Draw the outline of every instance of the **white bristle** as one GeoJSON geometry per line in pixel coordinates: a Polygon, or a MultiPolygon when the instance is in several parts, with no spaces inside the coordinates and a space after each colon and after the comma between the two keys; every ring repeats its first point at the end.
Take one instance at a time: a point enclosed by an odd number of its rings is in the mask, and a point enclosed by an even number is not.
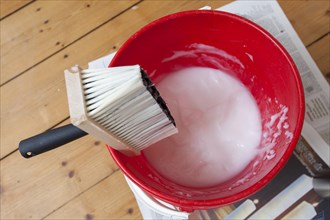
{"type": "Polygon", "coordinates": [[[143,82],[141,74],[141,69],[138,64],[133,66],[116,67],[101,69],[89,69],[81,71],[82,87],[83,87],[87,113],[87,116],[100,125],[110,133],[134,149],[139,151],[162,139],[171,135],[177,133],[177,129],[172,122],[164,112],[152,95],[147,89],[143,82]]]}

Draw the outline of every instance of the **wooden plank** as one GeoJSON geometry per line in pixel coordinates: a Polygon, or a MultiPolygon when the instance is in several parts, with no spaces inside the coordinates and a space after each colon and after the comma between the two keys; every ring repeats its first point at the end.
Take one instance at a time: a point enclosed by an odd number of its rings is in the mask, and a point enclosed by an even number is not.
{"type": "MultiPolygon", "coordinates": [[[[1,219],[40,219],[72,199],[101,180],[107,177],[110,181],[114,181],[118,178],[113,176],[114,173],[119,172],[117,167],[113,161],[104,144],[96,140],[91,136],[86,136],[62,147],[47,153],[28,159],[23,158],[18,151],[1,161],[1,219]]],[[[124,191],[129,191],[128,186],[123,185],[119,192],[124,193],[127,199],[133,198],[124,191]]],[[[121,194],[114,195],[115,199],[121,194]]],[[[63,124],[70,123],[66,120],[63,124]]],[[[117,213],[112,213],[115,217],[117,213]]],[[[112,200],[111,196],[107,199],[112,200]]]]}
{"type": "Polygon", "coordinates": [[[141,215],[133,194],[128,187],[125,178],[121,172],[117,172],[112,175],[89,190],[68,203],[44,219],[56,219],[113,219],[142,219],[141,215]]]}
{"type": "MultiPolygon", "coordinates": [[[[68,115],[67,109],[63,76],[63,70],[75,63],[85,63],[91,60],[109,53],[117,48],[130,34],[135,32],[138,28],[156,18],[168,13],[180,10],[196,8],[209,3],[207,2],[171,2],[143,2],[133,9],[121,15],[98,30],[87,36],[6,85],[1,90],[1,152],[13,150],[20,139],[34,134],[46,129],[60,121],[68,115]],[[127,21],[131,22],[127,25],[127,21]]],[[[86,137],[63,148],[30,160],[21,159],[17,151],[1,161],[1,219],[13,218],[17,219],[42,218],[57,209],[52,215],[60,215],[62,219],[70,219],[66,214],[69,209],[80,210],[75,218],[83,218],[87,219],[92,215],[93,209],[88,209],[88,204],[95,204],[102,194],[97,197],[89,196],[78,198],[80,193],[91,190],[103,190],[111,184],[106,184],[98,189],[93,189],[111,177],[105,178],[109,176],[119,178],[118,171],[111,175],[116,168],[102,144],[95,148],[96,141],[90,137],[86,137]]],[[[121,185],[108,199],[118,198],[122,193],[122,187],[129,188],[121,185]]],[[[120,212],[117,218],[140,218],[135,216],[129,217],[120,212]]],[[[115,211],[123,210],[127,211],[130,206],[118,206],[115,211]]],[[[211,2],[217,8],[220,2],[211,2]]],[[[103,207],[103,203],[98,203],[97,207],[103,207]]],[[[128,204],[127,200],[123,200],[123,204],[128,204]]],[[[124,196],[129,194],[125,191],[124,196]]]]}
{"type": "Polygon", "coordinates": [[[288,18],[301,39],[306,46],[312,43],[319,38],[329,32],[329,1],[306,1],[292,0],[288,1],[284,0],[280,0],[279,3],[288,18]]]}
{"type": "MultiPolygon", "coordinates": [[[[187,2],[183,1],[173,4],[173,1],[158,2],[150,1],[142,4],[118,17],[87,36],[48,59],[43,62],[11,82],[1,87],[1,99],[2,103],[1,108],[1,158],[16,149],[20,139],[22,139],[43,131],[59,122],[68,116],[68,108],[67,104],[63,70],[74,64],[83,64],[116,50],[123,42],[126,39],[142,26],[163,15],[182,10],[192,9],[202,7],[207,2],[198,1],[187,2]],[[123,28],[123,24],[128,24],[124,27],[123,28]]],[[[217,2],[208,2],[211,6],[215,7],[220,4],[217,2]]]]}
{"type": "Polygon", "coordinates": [[[16,149],[20,140],[41,132],[56,124],[68,116],[68,109],[66,101],[66,95],[64,83],[63,69],[65,69],[65,65],[70,66],[71,62],[63,58],[64,54],[53,57],[56,58],[46,62],[41,65],[1,88],[1,146],[1,158],[16,149]]]}
{"type": "MultiPolygon", "coordinates": [[[[61,120],[68,115],[63,75],[62,70],[74,63],[84,63],[111,52],[113,45],[117,46],[140,27],[158,17],[161,10],[152,12],[152,8],[162,8],[164,14],[184,9],[197,8],[205,4],[201,2],[181,2],[175,9],[171,6],[174,2],[163,2],[159,3],[149,2],[143,2],[139,7],[124,14],[100,29],[41,64],[1,88],[1,98],[2,102],[1,109],[2,118],[1,135],[1,153],[5,155],[5,151],[13,150],[20,139],[42,131],[61,120]],[[128,19],[134,21],[129,24],[129,28],[120,28],[128,19]],[[90,42],[95,43],[90,48],[90,42]],[[118,30],[110,33],[109,30],[118,30]]],[[[45,216],[112,173],[116,169],[108,154],[104,148],[94,148],[95,141],[86,137],[65,147],[29,160],[22,159],[17,151],[1,161],[1,204],[4,204],[1,218],[40,218],[45,216]],[[74,178],[69,178],[74,174],[74,178]]]]}
{"type": "Polygon", "coordinates": [[[139,0],[134,0],[128,1],[123,1],[38,1],[31,4],[9,17],[1,21],[1,84],[26,70],[51,55],[60,50],[65,46],[71,43],[124,10],[128,8],[139,0]]]}
{"type": "MultiPolygon", "coordinates": [[[[129,11],[134,14],[138,20],[133,22],[123,29],[121,24],[125,22],[123,17],[115,22],[111,22],[100,29],[77,44],[73,45],[57,54],[50,59],[37,66],[9,84],[1,87],[1,97],[3,104],[1,107],[1,114],[2,118],[1,123],[2,128],[6,128],[1,131],[2,141],[1,157],[9,153],[16,148],[19,140],[26,137],[42,131],[60,121],[68,115],[65,90],[62,70],[74,63],[85,63],[95,58],[106,54],[112,51],[113,46],[117,47],[131,34],[141,26],[162,15],[166,14],[161,8],[155,7],[159,2],[150,2],[143,4],[148,6],[147,11],[142,8],[129,11]],[[22,100],[21,99],[28,90],[29,96],[22,100]],[[110,30],[119,30],[114,32],[110,30]],[[37,121],[41,123],[34,123],[37,121]],[[63,58],[69,55],[69,57],[63,58]]],[[[187,9],[191,9],[196,6],[199,7],[209,2],[200,2],[199,5],[191,3],[180,2],[175,9],[167,4],[168,13],[180,10],[181,5],[187,5],[187,9]],[[169,10],[170,6],[173,11],[169,10]]],[[[219,7],[218,2],[211,2],[213,7],[219,7]]]]}
{"type": "Polygon", "coordinates": [[[33,1],[31,0],[1,0],[0,3],[0,19],[2,19],[6,16],[7,16],[12,13],[18,10],[33,1]]]}
{"type": "MultiPolygon", "coordinates": [[[[132,10],[127,13],[135,19],[124,16],[120,16],[112,22],[106,24],[96,31],[37,66],[10,83],[1,88],[1,98],[2,102],[1,109],[1,124],[2,128],[1,133],[1,143],[2,147],[0,156],[2,157],[15,149],[20,139],[24,138],[44,130],[60,121],[68,115],[63,75],[62,73],[64,69],[75,63],[85,63],[96,58],[107,54],[117,49],[123,41],[136,31],[140,27],[146,24],[152,20],[169,13],[186,9],[191,9],[200,7],[203,5],[209,4],[215,8],[220,6],[218,2],[182,2],[170,5],[173,2],[167,1],[164,3],[152,1],[152,2],[143,3],[142,7],[132,10]],[[122,24],[128,20],[132,21],[124,28],[122,24]],[[159,3],[164,9],[157,7],[159,3]],[[28,97],[22,98],[28,92],[28,97]]],[[[227,2],[221,2],[223,5],[227,2]]],[[[35,48],[39,47],[35,45],[35,48]]]]}
{"type": "MultiPolygon", "coordinates": [[[[135,2],[118,1],[114,4],[110,1],[89,2],[83,1],[40,1],[30,5],[9,18],[1,22],[1,29],[5,30],[1,35],[1,53],[2,59],[1,64],[1,84],[24,71],[78,38],[82,34],[86,33],[97,25],[107,20],[112,16],[135,2]],[[85,25],[75,25],[80,22],[85,25]],[[108,10],[100,10],[103,8],[108,8],[108,10]],[[40,48],[36,45],[44,45],[40,48]],[[27,50],[29,55],[26,56],[27,50]]],[[[297,31],[304,41],[306,45],[312,42],[320,36],[324,34],[329,30],[328,19],[326,12],[327,6],[327,1],[305,2],[287,1],[279,2],[297,31]]],[[[215,7],[221,6],[219,1],[218,3],[215,7]]]]}
{"type": "Polygon", "coordinates": [[[317,64],[324,76],[327,80],[330,85],[330,34],[327,34],[327,35],[318,41],[311,45],[308,49],[309,52],[317,64]]]}

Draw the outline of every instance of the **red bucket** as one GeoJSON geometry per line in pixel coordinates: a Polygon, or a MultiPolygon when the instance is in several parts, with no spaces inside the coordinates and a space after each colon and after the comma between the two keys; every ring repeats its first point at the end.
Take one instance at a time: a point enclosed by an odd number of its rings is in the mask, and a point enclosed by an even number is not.
{"type": "Polygon", "coordinates": [[[175,183],[163,177],[149,164],[144,155],[133,157],[128,157],[109,147],[110,153],[122,171],[136,184],[146,192],[155,197],[186,211],[191,211],[195,209],[208,209],[229,204],[247,197],[259,190],[273,178],[284,165],[291,155],[300,135],[304,118],[304,100],[303,89],[299,74],[295,65],[288,53],[270,34],[255,24],[241,17],[228,13],[210,10],[197,10],[177,13],[159,19],[149,24],[130,37],[117,53],[109,66],[116,66],[140,64],[151,76],[152,80],[157,83],[166,73],[186,67],[197,66],[207,67],[224,70],[238,79],[248,88],[256,100],[261,113],[263,134],[259,148],[264,150],[239,175],[224,183],[212,187],[200,188],[186,187],[175,183]],[[202,60],[190,56],[165,62],[164,59],[173,56],[173,52],[189,50],[196,43],[221,49],[231,56],[236,57],[239,62],[234,62],[225,56],[205,51],[202,56],[211,58],[202,60]],[[271,122],[271,115],[284,113],[287,130],[279,132],[279,122],[271,122]],[[208,60],[215,60],[218,62],[209,62],[208,60]]]}

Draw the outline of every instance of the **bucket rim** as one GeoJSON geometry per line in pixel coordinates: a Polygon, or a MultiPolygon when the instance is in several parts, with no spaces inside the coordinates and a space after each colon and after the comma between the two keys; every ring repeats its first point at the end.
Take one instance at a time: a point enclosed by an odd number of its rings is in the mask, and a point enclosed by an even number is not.
{"type": "Polygon", "coordinates": [[[273,36],[260,26],[245,18],[231,13],[215,10],[190,10],[179,12],[162,17],[150,23],[143,27],[130,37],[120,48],[110,63],[109,67],[112,67],[118,58],[125,49],[135,38],[153,27],[161,24],[170,20],[182,17],[194,15],[212,14],[218,16],[223,16],[243,23],[255,29],[267,38],[272,41],[275,46],[281,51],[287,61],[295,80],[297,89],[297,100],[299,104],[298,108],[296,126],[293,132],[293,137],[291,141],[280,160],[277,163],[268,173],[257,182],[251,186],[233,196],[229,196],[221,198],[206,200],[187,199],[177,198],[164,193],[145,184],[135,176],[120,162],[118,157],[116,155],[120,153],[107,145],[109,152],[116,163],[128,178],[145,191],[155,197],[169,203],[174,205],[184,211],[192,212],[193,210],[213,208],[230,204],[244,199],[260,190],[275,177],[288,161],[299,139],[304,120],[305,108],[305,101],[303,87],[298,70],[292,58],[286,50],[273,36]]]}

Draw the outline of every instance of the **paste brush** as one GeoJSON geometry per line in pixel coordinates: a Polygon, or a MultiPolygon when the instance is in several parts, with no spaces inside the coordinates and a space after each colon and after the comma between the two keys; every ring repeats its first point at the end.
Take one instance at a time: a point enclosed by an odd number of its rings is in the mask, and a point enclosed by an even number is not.
{"type": "Polygon", "coordinates": [[[72,124],[48,131],[20,142],[19,147],[21,154],[25,157],[30,157],[50,150],[76,139],[80,138],[88,133],[112,147],[128,155],[137,155],[142,150],[156,142],[178,132],[173,118],[164,101],[144,70],[138,65],[125,66],[97,69],[90,69],[82,70],[79,66],[75,66],[65,71],[65,77],[69,107],[70,117],[72,124]]]}

